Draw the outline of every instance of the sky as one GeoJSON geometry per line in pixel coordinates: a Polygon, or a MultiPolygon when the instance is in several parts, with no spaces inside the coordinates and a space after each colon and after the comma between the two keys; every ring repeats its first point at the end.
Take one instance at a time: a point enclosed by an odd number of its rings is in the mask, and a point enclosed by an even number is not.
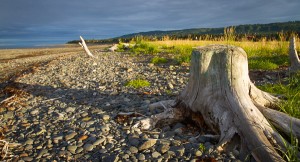
{"type": "Polygon", "coordinates": [[[0,44],[6,39],[15,40],[26,39],[39,39],[48,38],[49,40],[63,37],[66,39],[78,39],[79,35],[92,39],[92,38],[99,39],[110,38],[132,33],[157,30],[170,30],[194,28],[220,27],[245,24],[262,24],[276,22],[283,22],[300,20],[300,0],[1,0],[0,11],[0,44]]]}

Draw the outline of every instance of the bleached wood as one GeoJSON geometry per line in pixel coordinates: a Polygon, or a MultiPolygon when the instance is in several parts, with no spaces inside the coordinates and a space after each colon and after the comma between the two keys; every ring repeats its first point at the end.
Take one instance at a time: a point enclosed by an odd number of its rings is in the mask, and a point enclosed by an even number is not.
{"type": "Polygon", "coordinates": [[[85,41],[82,36],[80,36],[81,44],[79,41],[79,43],[83,48],[88,56],[93,57],[94,59],[94,55],[91,53],[86,44],[85,41]]]}
{"type": "MultiPolygon", "coordinates": [[[[256,161],[284,161],[280,153],[287,151],[286,147],[291,145],[278,133],[281,132],[289,136],[291,132],[299,139],[300,133],[300,120],[292,117],[267,107],[275,107],[279,99],[269,94],[258,89],[250,80],[248,73],[248,65],[247,56],[244,50],[238,47],[222,45],[211,45],[204,47],[198,48],[193,51],[191,62],[190,78],[188,84],[175,101],[172,100],[155,103],[150,105],[151,109],[158,108],[164,108],[165,112],[149,117],[134,126],[146,129],[150,129],[154,127],[159,120],[169,119],[179,121],[188,118],[194,120],[196,124],[201,126],[202,120],[215,134],[220,136],[217,149],[220,151],[230,151],[239,148],[240,154],[239,158],[244,161],[250,154],[254,157],[256,161]]],[[[299,152],[298,157],[300,158],[299,152]]]]}
{"type": "Polygon", "coordinates": [[[108,48],[109,51],[114,52],[118,49],[118,45],[116,44],[115,43],[112,47],[108,48]]]}
{"type": "Polygon", "coordinates": [[[290,40],[289,52],[289,56],[291,64],[290,69],[292,72],[300,70],[300,61],[297,53],[296,46],[296,41],[295,37],[292,37],[290,40]]]}

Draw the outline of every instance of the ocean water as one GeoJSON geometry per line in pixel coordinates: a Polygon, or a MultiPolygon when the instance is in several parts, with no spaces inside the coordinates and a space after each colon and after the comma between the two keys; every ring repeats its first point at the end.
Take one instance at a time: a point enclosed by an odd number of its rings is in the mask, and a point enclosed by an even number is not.
{"type": "MultiPolygon", "coordinates": [[[[23,48],[31,48],[48,47],[66,44],[69,41],[75,40],[79,40],[79,36],[71,36],[68,35],[64,36],[58,36],[32,37],[6,37],[8,38],[2,37],[0,35],[0,49],[4,49],[23,48]]],[[[106,39],[102,36],[101,36],[87,35],[89,36],[84,36],[84,39],[106,39]]]]}
{"type": "Polygon", "coordinates": [[[4,49],[19,48],[34,48],[52,46],[61,45],[67,43],[67,42],[72,40],[76,40],[76,38],[58,37],[47,37],[43,38],[0,38],[0,49],[4,49]]]}

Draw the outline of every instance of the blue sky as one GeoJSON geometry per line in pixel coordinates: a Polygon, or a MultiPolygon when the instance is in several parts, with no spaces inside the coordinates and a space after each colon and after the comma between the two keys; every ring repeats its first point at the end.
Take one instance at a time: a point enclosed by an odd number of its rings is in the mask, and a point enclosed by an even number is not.
{"type": "Polygon", "coordinates": [[[159,30],[166,30],[207,27],[220,27],[243,24],[248,24],[280,22],[300,20],[300,0],[67,0],[1,0],[0,11],[0,38],[16,38],[29,37],[33,38],[38,37],[54,37],[62,35],[76,39],[81,35],[91,38],[108,38],[136,32],[159,30]]]}

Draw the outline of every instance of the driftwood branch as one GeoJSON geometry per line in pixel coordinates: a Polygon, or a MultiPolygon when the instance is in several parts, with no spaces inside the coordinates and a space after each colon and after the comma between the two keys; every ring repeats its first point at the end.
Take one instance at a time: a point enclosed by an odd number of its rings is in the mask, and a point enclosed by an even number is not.
{"type": "Polygon", "coordinates": [[[88,56],[95,58],[93,57],[95,56],[91,53],[86,44],[85,41],[81,35],[80,38],[82,42],[83,43],[79,42],[79,43],[83,48],[88,56]]]}

